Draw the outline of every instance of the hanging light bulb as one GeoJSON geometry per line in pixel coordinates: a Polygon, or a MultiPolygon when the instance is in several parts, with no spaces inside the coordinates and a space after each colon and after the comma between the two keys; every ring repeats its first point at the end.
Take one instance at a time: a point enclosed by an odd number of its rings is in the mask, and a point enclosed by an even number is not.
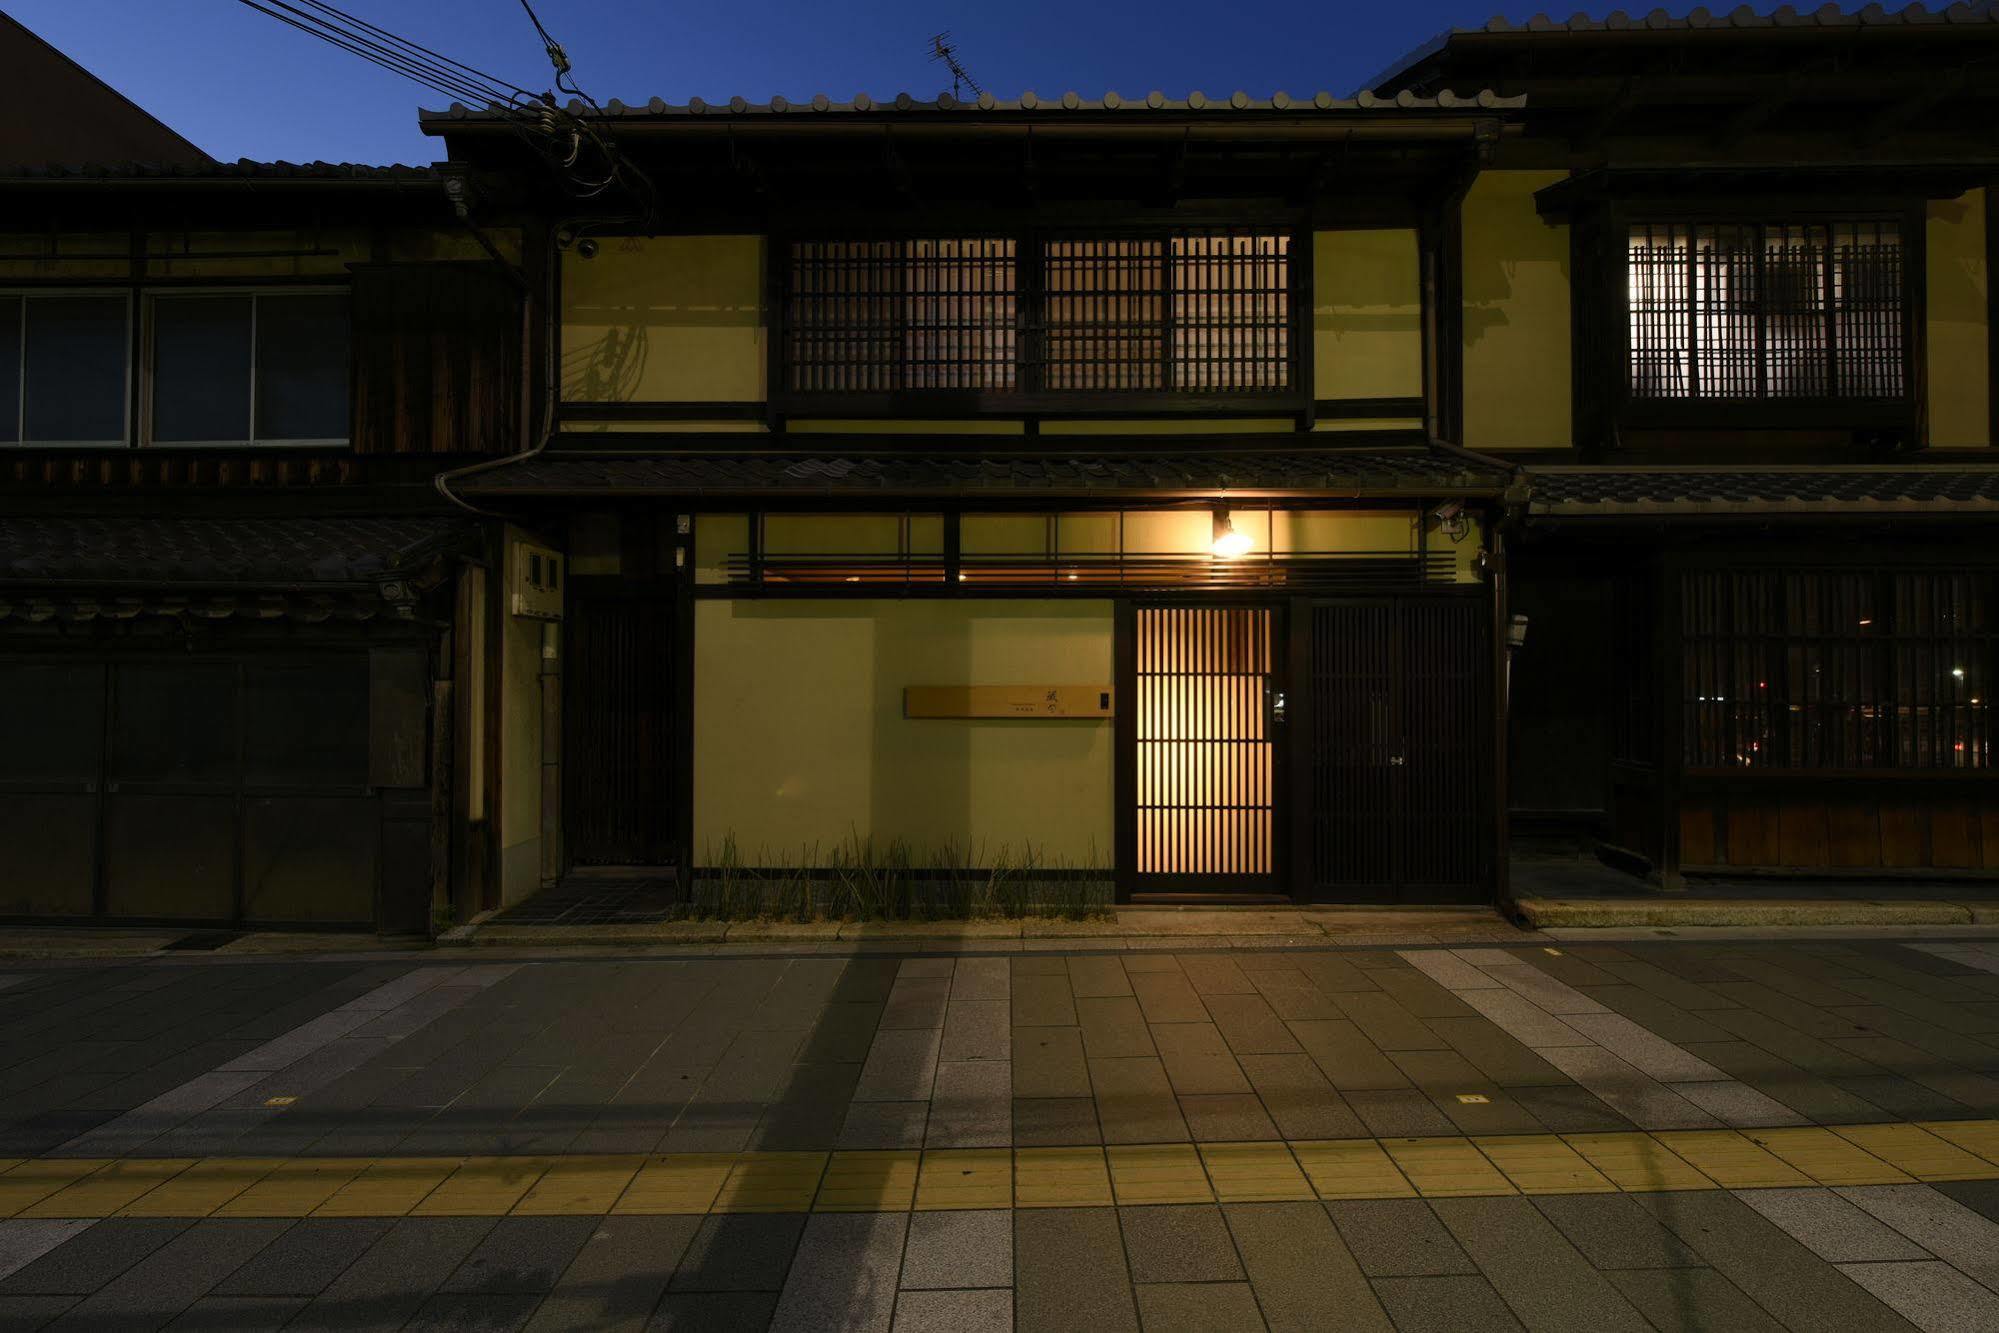
{"type": "Polygon", "coordinates": [[[1229,511],[1223,508],[1216,508],[1213,514],[1211,550],[1216,559],[1234,559],[1247,553],[1252,549],[1253,543],[1251,538],[1234,527],[1229,511]]]}

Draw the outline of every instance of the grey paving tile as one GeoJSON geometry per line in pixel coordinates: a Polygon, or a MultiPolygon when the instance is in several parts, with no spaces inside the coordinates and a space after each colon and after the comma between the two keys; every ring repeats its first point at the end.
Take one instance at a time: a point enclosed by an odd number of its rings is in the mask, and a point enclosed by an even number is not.
{"type": "Polygon", "coordinates": [[[1859,1287],[1835,1280],[1837,1271],[1728,1192],[1704,1191],[1631,1195],[1705,1261],[1788,1327],[1806,1333],[1828,1329],[1908,1330],[1908,1323],[1859,1287]]]}
{"type": "Polygon", "coordinates": [[[1408,1087],[1408,1081],[1388,1058],[1364,1036],[1355,1024],[1347,1020],[1300,1020],[1288,1025],[1303,1048],[1317,1063],[1329,1081],[1341,1091],[1376,1090],[1408,1087]]]}
{"type": "Polygon", "coordinates": [[[1398,956],[1439,984],[1451,990],[1484,989],[1500,988],[1501,983],[1483,970],[1464,960],[1448,949],[1398,950],[1398,956]]]}
{"type": "Polygon", "coordinates": [[[1821,1258],[1834,1263],[1928,1259],[1933,1256],[1890,1227],[1828,1189],[1818,1188],[1735,1190],[1736,1197],[1791,1235],[1821,1258]]]}
{"type": "Polygon", "coordinates": [[[1944,1065],[1928,1054],[1906,1043],[1885,1037],[1835,1039],[1826,1043],[1952,1099],[1985,1115],[1999,1113],[1999,1080],[1980,1073],[1944,1065]]]}
{"type": "Polygon", "coordinates": [[[747,1144],[750,1149],[780,1151],[828,1150],[835,1147],[863,1067],[856,1063],[801,1063],[795,1067],[774,1101],[767,1106],[747,1144]]]}
{"type": "Polygon", "coordinates": [[[847,1002],[828,1005],[811,1025],[811,1032],[800,1052],[800,1060],[815,1062],[864,1062],[878,1027],[884,1005],[879,1002],[847,1002]]]}
{"type": "Polygon", "coordinates": [[[1073,1330],[1077,1333],[1137,1333],[1138,1325],[1117,1216],[1112,1209],[1041,1209],[1014,1212],[1016,1321],[1021,1330],[1073,1330]]]}
{"type": "Polygon", "coordinates": [[[1835,1191],[1842,1197],[1995,1292],[1999,1292],[1999,1224],[1933,1188],[1921,1184],[1885,1186],[1849,1187],[1835,1191]]]}
{"type": "Polygon", "coordinates": [[[590,1217],[501,1217],[465,1261],[440,1285],[441,1292],[544,1293],[551,1289],[596,1229],[599,1219],[590,1217]]]}
{"type": "Polygon", "coordinates": [[[1012,1142],[1012,1090],[1011,1067],[1007,1062],[973,1061],[965,1062],[943,1062],[938,1065],[924,1143],[930,1148],[1004,1147],[1012,1142]]]}
{"type": "Polygon", "coordinates": [[[1808,1124],[1808,1118],[1780,1102],[1734,1079],[1714,1082],[1678,1082],[1670,1085],[1674,1092],[1728,1126],[1765,1128],[1808,1124]]]}
{"type": "Polygon", "coordinates": [[[1999,1294],[1977,1283],[1946,1263],[1932,1261],[1924,1262],[1853,1263],[1840,1265],[1840,1271],[1927,1333],[1986,1333],[1999,1326],[1999,1294]]]}
{"type": "Polygon", "coordinates": [[[1931,1187],[1962,1205],[1995,1222],[1999,1222],[1999,1180],[1958,1182],[1937,1182],[1931,1187]]]}
{"type": "Polygon", "coordinates": [[[1374,1292],[1400,1333],[1495,1333],[1522,1328],[1501,1298],[1485,1278],[1470,1276],[1382,1278],[1373,1282],[1374,1292]]]}
{"type": "Polygon", "coordinates": [[[687,1293],[669,1292],[661,1301],[646,1328],[661,1333],[766,1333],[779,1297],[776,1292],[687,1293]]]}
{"type": "Polygon", "coordinates": [[[1108,1058],[1155,1055],[1156,1051],[1148,1025],[1136,999],[1128,994],[1123,996],[1079,997],[1075,1003],[1086,1055],[1091,1058],[1108,1058]]]}
{"type": "Polygon", "coordinates": [[[1293,1139],[1356,1137],[1365,1133],[1365,1127],[1309,1055],[1244,1055],[1237,1061],[1283,1137],[1293,1139]]]}
{"type": "Polygon", "coordinates": [[[877,1033],[853,1095],[853,1101],[897,1102],[928,1099],[932,1093],[942,1027],[919,1029],[883,1029],[877,1033]]]}
{"type": "Polygon", "coordinates": [[[1699,1267],[1699,1257],[1629,1196],[1621,1194],[1536,1195],[1533,1203],[1596,1268],[1606,1270],[1699,1267]]]}
{"type": "Polygon", "coordinates": [[[1324,1207],[1362,1271],[1372,1278],[1472,1274],[1478,1270],[1424,1200],[1329,1201],[1324,1207]]]}
{"type": "Polygon", "coordinates": [[[13,1272],[0,1283],[0,1294],[86,1296],[98,1290],[163,1246],[188,1227],[187,1221],[167,1219],[113,1219],[98,1222],[80,1231],[13,1272]]]}
{"type": "Polygon", "coordinates": [[[1604,1274],[1632,1305],[1641,1310],[1662,1333],[1782,1333],[1783,1327],[1727,1278],[1709,1267],[1612,1271],[1604,1274]]]}
{"type": "MultiPolygon", "coordinates": [[[[1971,1108],[1939,1092],[1895,1075],[1884,1074],[1862,1078],[1835,1078],[1826,1080],[1826,1084],[1876,1109],[1852,1122],[1868,1122],[1882,1119],[1881,1111],[1889,1112],[1891,1118],[1914,1119],[1941,1119],[1962,1118],[1973,1114],[1971,1108]]],[[[1826,1116],[1814,1114],[1810,1118],[1827,1123],[1837,1123],[1826,1116]]],[[[1787,1094],[1783,1100],[1796,1104],[1787,1094]]]]}
{"type": "Polygon", "coordinates": [[[1255,1093],[1184,1095],[1177,1100],[1192,1139],[1199,1142],[1268,1141],[1282,1137],[1255,1093]]]}
{"type": "Polygon", "coordinates": [[[1391,1326],[1360,1269],[1320,1204],[1305,1202],[1228,1205],[1222,1211],[1267,1326],[1276,1333],[1337,1327],[1364,1333],[1388,1333],[1391,1326]]]}
{"type": "Polygon", "coordinates": [[[1074,1026],[1077,1022],[1074,1000],[1066,971],[1060,974],[1017,976],[1013,978],[1011,1001],[1012,1022],[1017,1027],[1074,1026]]]}
{"type": "Polygon", "coordinates": [[[1013,1333],[1013,1293],[1010,1289],[902,1291],[897,1299],[892,1333],[1013,1333]]]}
{"type": "Polygon", "coordinates": [[[88,1219],[11,1219],[0,1222],[0,1279],[9,1276],[94,1224],[88,1219]]]}
{"type": "MultiPolygon", "coordinates": [[[[181,1333],[273,1333],[294,1319],[309,1303],[307,1297],[243,1296],[207,1296],[193,1302],[166,1328],[181,1333]]],[[[9,1327],[4,1312],[0,1312],[0,1327],[9,1327]]]]}
{"type": "Polygon", "coordinates": [[[1414,1137],[1458,1133],[1456,1124],[1439,1110],[1435,1103],[1425,1094],[1412,1088],[1377,1091],[1354,1091],[1343,1094],[1347,1104],[1361,1120],[1369,1135],[1377,1137],[1414,1137]]]}
{"type": "Polygon", "coordinates": [[[1654,1079],[1666,1083],[1691,1081],[1718,1082],[1727,1076],[1719,1069],[1630,1019],[1615,1013],[1572,1013],[1563,1020],[1599,1045],[1616,1052],[1619,1057],[1654,1079]]]}
{"type": "Polygon", "coordinates": [[[890,993],[879,1022],[880,1030],[941,1028],[950,994],[951,982],[949,976],[900,977],[890,993]]]}
{"type": "Polygon", "coordinates": [[[1089,1061],[1089,1070],[1103,1141],[1108,1144],[1181,1142],[1189,1138],[1163,1064],[1155,1058],[1122,1058],[1089,1061]]]}
{"type": "Polygon", "coordinates": [[[1127,966],[1133,990],[1148,1022],[1157,1023],[1180,1022],[1206,1022],[1209,1016],[1198,995],[1184,973],[1177,970],[1166,972],[1134,972],[1127,958],[1127,966]]]}
{"type": "Polygon", "coordinates": [[[816,1213],[809,1218],[772,1320],[772,1331],[801,1332],[831,1327],[889,1333],[909,1214],[901,1213],[816,1213]]]}
{"type": "Polygon", "coordinates": [[[911,1213],[899,1284],[905,1290],[1012,1287],[1014,1280],[1013,1245],[1013,1216],[1010,1210],[950,1211],[911,1213]]]}
{"type": "Polygon", "coordinates": [[[492,1218],[402,1219],[312,1300],[288,1328],[335,1329],[396,1327],[413,1317],[433,1290],[476,1247],[493,1225],[492,1218]]]}
{"type": "Polygon", "coordinates": [[[923,1145],[929,1109],[928,1101],[886,1102],[856,1102],[848,1108],[837,1146],[843,1150],[895,1150],[920,1149],[923,1145]]]}
{"type": "Polygon", "coordinates": [[[453,1292],[432,1295],[419,1309],[415,1316],[403,1326],[407,1333],[509,1333],[525,1326],[540,1302],[540,1296],[531,1294],[453,1292]]]}
{"type": "MultiPolygon", "coordinates": [[[[1513,962],[1508,964],[1487,966],[1483,969],[1507,987],[1549,1013],[1560,1016],[1609,1012],[1608,1008],[1567,984],[1549,975],[1535,964],[1513,962]]],[[[1467,994],[1467,1002],[1476,1004],[1467,994]]]]}
{"type": "Polygon", "coordinates": [[[1651,1130],[1714,1128],[1720,1124],[1717,1118],[1647,1076],[1602,1047],[1588,1046],[1546,1048],[1540,1052],[1562,1071],[1640,1128],[1651,1130]]]}
{"type": "Polygon", "coordinates": [[[951,997],[953,1001],[1003,1001],[1009,998],[1011,972],[1009,960],[1003,956],[959,958],[953,971],[951,997]]]}
{"type": "Polygon", "coordinates": [[[1102,1143],[1102,1137],[1093,1097],[1016,1097],[1013,1106],[1013,1129],[1015,1145],[1021,1147],[1046,1146],[1075,1146],[1102,1143]]]}
{"type": "Polygon", "coordinates": [[[796,1214],[730,1214],[705,1217],[690,1242],[670,1282],[671,1291],[781,1291],[806,1219],[796,1214]]]}
{"type": "Polygon", "coordinates": [[[51,1326],[56,1328],[157,1327],[166,1324],[228,1274],[266,1246],[290,1225],[289,1221],[266,1219],[223,1220],[211,1219],[195,1223],[89,1296],[51,1326]]]}
{"type": "Polygon", "coordinates": [[[1080,1028],[1039,1027],[1015,1029],[1012,1035],[1012,1070],[1014,1095],[1023,1098],[1066,1098],[1090,1096],[1091,1086],[1080,1028]]]}
{"type": "Polygon", "coordinates": [[[631,1330],[645,1327],[702,1220],[691,1216],[634,1217],[617,1216],[597,1219],[594,1231],[527,1325],[538,1333],[575,1329],[631,1330]]]}
{"type": "Polygon", "coordinates": [[[1457,1198],[1432,1200],[1432,1209],[1522,1322],[1532,1329],[1575,1330],[1579,1333],[1612,1330],[1646,1333],[1649,1325],[1535,1207],[1528,1198],[1457,1198]]]}
{"type": "Polygon", "coordinates": [[[1581,1046],[1591,1044],[1588,1038],[1566,1023],[1524,997],[1510,990],[1461,991],[1461,998],[1491,1022],[1523,1044],[1536,1050],[1558,1046],[1581,1046]]]}
{"type": "Polygon", "coordinates": [[[1824,1078],[1866,1077],[1883,1072],[1882,1068],[1859,1055],[1823,1040],[1811,1037],[1767,1015],[1748,1009],[1713,1010],[1705,1016],[1737,1037],[1755,1044],[1811,1074],[1824,1078]]]}
{"type": "Polygon", "coordinates": [[[1589,987],[1584,992],[1624,1017],[1643,1025],[1648,1031],[1670,1042],[1681,1044],[1728,1040],[1730,1034],[1692,1012],[1673,1003],[1654,991],[1636,984],[1622,983],[1614,985],[1589,987]]]}
{"type": "Polygon", "coordinates": [[[1136,1289],[1142,1327],[1149,1333],[1233,1333],[1262,1326],[1255,1296],[1247,1282],[1213,1283],[1147,1284],[1136,1289]]]}
{"type": "Polygon", "coordinates": [[[1121,957],[1116,955],[1075,955],[1068,958],[1067,965],[1073,995],[1079,1000],[1090,997],[1132,996],[1133,991],[1121,957]]]}
{"type": "MultiPolygon", "coordinates": [[[[1691,1044],[1687,1049],[1719,1067],[1733,1079],[1769,1097],[1811,1121],[1822,1124],[1869,1123],[1882,1119],[1882,1107],[1864,1097],[1848,1080],[1830,1081],[1812,1075],[1777,1055],[1745,1040],[1691,1044]]],[[[1924,1106],[1934,1107],[1940,1103],[1935,1095],[1886,1075],[1887,1081],[1910,1089],[1920,1097],[1924,1106]]]]}
{"type": "Polygon", "coordinates": [[[1010,1057],[1009,1003],[1006,999],[954,1000],[947,1007],[940,1056],[944,1062],[976,1060],[1007,1061],[1010,1057]]]}

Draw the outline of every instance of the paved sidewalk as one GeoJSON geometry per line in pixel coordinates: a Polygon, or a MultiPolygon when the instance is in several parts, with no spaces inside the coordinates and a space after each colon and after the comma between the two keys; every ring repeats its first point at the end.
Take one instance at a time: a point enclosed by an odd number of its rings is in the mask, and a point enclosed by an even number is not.
{"type": "Polygon", "coordinates": [[[0,976],[0,1327],[1154,1329],[1999,1328],[1999,944],[1979,939],[1566,943],[1522,945],[1165,949],[575,960],[471,950],[422,958],[208,959],[5,966],[0,976]]]}

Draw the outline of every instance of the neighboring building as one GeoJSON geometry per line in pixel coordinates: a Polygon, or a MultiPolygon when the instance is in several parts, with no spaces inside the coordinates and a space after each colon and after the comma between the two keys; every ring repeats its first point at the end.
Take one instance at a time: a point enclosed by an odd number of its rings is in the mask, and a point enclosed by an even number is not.
{"type": "Polygon", "coordinates": [[[1994,317],[1999,169],[1999,9],[1987,3],[1926,10],[1663,16],[1491,26],[1447,34],[1373,83],[1383,95],[1474,83],[1527,99],[1493,165],[1472,187],[1454,225],[1463,237],[1463,404],[1450,438],[1530,465],[1532,503],[1512,542],[1513,601],[1532,626],[1514,665],[1512,806],[1522,825],[1600,834],[1671,886],[1687,871],[1988,875],[1998,869],[1999,590],[1994,317]]]}
{"type": "Polygon", "coordinates": [[[1668,885],[1695,868],[1976,870],[1999,865],[1986,690],[1999,688],[1993,439],[1994,80],[1999,24],[1987,6],[1947,11],[1533,25],[1449,34],[1351,98],[917,100],[570,107],[567,152],[493,109],[425,113],[449,160],[436,168],[98,167],[0,170],[13,235],[0,251],[0,732],[0,914],[420,928],[515,902],[578,871],[687,875],[723,860],[822,866],[859,840],[962,867],[1024,858],[1113,872],[1120,897],[1477,902],[1506,896],[1509,831],[1604,841],[1668,885]]]}

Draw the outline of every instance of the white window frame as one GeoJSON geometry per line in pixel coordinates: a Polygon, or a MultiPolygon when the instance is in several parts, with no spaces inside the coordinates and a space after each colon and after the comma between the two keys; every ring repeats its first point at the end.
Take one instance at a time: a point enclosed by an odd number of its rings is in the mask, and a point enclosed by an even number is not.
{"type": "MultiPolygon", "coordinates": [[[[319,284],[303,286],[156,286],[142,289],[144,333],[140,356],[141,417],[140,434],[144,448],[166,450],[197,449],[344,449],[352,446],[352,402],[347,436],[316,438],[259,439],[255,436],[258,375],[257,352],[257,313],[259,297],[300,295],[349,298],[351,307],[352,288],[348,285],[319,284]],[[249,297],[251,304],[250,341],[251,356],[247,421],[250,438],[183,441],[157,441],[153,436],[154,404],[157,376],[155,367],[156,303],[161,297],[249,297]]],[[[353,342],[349,339],[349,381],[351,390],[353,342]]]]}
{"type": "Polygon", "coordinates": [[[16,439],[0,444],[0,450],[21,449],[88,449],[129,448],[132,444],[132,399],[134,383],[131,349],[135,314],[132,290],[128,287],[29,286],[0,288],[0,298],[20,298],[19,323],[16,330],[19,348],[17,367],[17,396],[12,406],[16,439]],[[26,366],[28,351],[28,304],[38,297],[104,297],[110,295],[123,297],[125,304],[125,352],[123,356],[125,371],[121,396],[122,432],[120,438],[96,440],[34,440],[26,438],[25,408],[27,395],[26,366]]]}

